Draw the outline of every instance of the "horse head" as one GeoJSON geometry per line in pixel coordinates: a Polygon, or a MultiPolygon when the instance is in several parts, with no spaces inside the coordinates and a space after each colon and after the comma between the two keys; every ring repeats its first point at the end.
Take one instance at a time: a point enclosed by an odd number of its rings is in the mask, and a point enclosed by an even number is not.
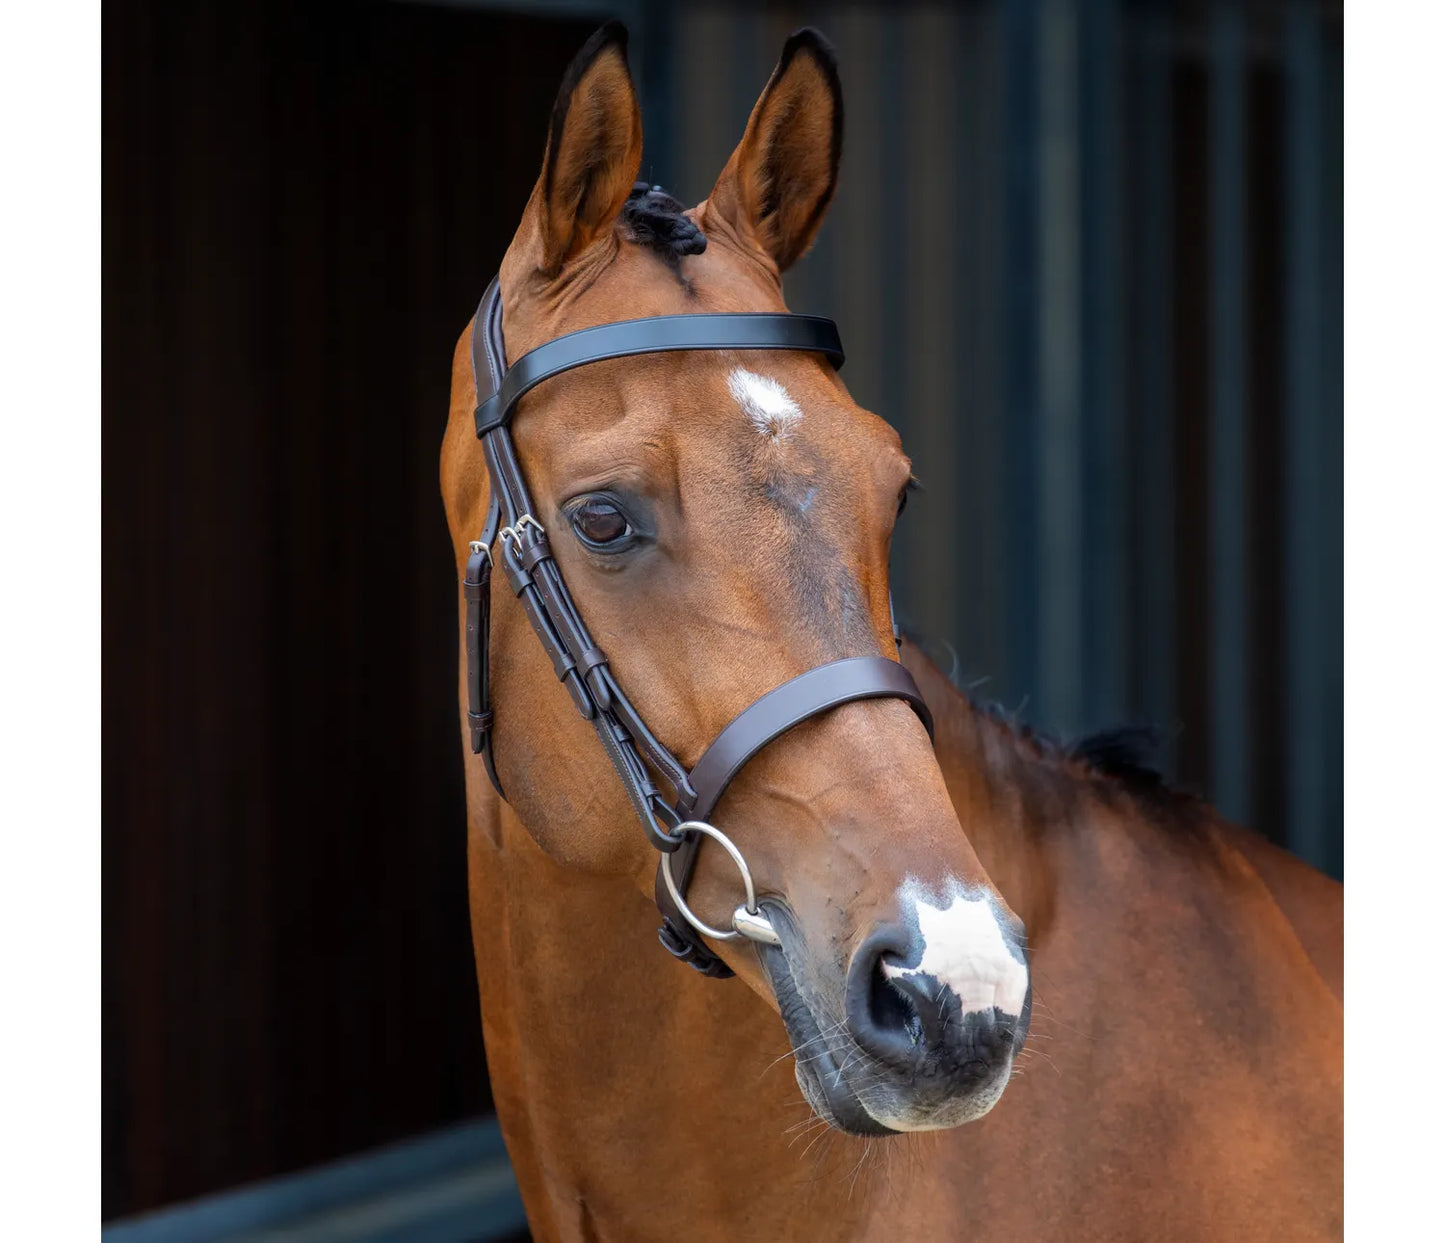
{"type": "MultiPolygon", "coordinates": [[[[611,358],[549,378],[522,397],[509,430],[560,577],[617,680],[661,744],[689,768],[730,721],[769,691],[818,666],[852,657],[897,657],[888,580],[890,538],[911,484],[911,465],[893,428],[854,402],[833,366],[816,351],[706,350],[611,358]]],[[[783,1020],[795,1052],[797,1082],[817,1115],[846,1132],[872,1134],[951,1127],[983,1115],[1000,1096],[1028,1029],[1031,993],[1023,927],[985,873],[951,802],[923,720],[901,697],[872,697],[844,703],[787,730],[747,760],[710,816],[744,856],[776,945],[736,938],[711,947],[783,1020]]],[[[501,325],[509,361],[568,333],[625,320],[704,313],[785,312],[781,276],[810,246],[837,186],[844,111],[833,52],[815,31],[794,33],[708,199],[687,211],[656,187],[636,185],[644,136],[622,28],[614,23],[596,33],[569,68],[555,103],[541,172],[500,270],[501,325]]],[[[494,768],[512,813],[552,863],[614,884],[619,905],[655,895],[657,858],[594,731],[563,688],[517,601],[500,591],[489,639],[494,768]]],[[[487,472],[471,429],[470,371],[461,365],[442,476],[460,568],[487,503],[487,472]]],[[[740,874],[723,848],[702,841],[686,901],[706,924],[726,927],[740,900],[740,874]]],[[[637,955],[661,952],[639,939],[637,955]]]]}

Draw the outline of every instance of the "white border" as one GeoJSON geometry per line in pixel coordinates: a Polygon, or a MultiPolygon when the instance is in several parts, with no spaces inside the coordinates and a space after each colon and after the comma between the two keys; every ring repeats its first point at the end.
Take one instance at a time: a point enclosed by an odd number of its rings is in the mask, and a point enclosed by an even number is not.
{"type": "MultiPolygon", "coordinates": [[[[8,6],[0,20],[0,145],[6,171],[0,201],[0,564],[4,564],[0,641],[0,958],[5,1000],[0,1097],[5,1103],[7,1237],[88,1238],[99,1224],[100,476],[100,12],[93,4],[8,6]]],[[[1349,5],[1346,33],[1346,834],[1348,898],[1347,1219],[1353,1238],[1414,1237],[1439,1181],[1434,1121],[1443,1102],[1437,997],[1445,864],[1440,717],[1445,611],[1441,607],[1445,398],[1439,376],[1445,361],[1445,196],[1441,170],[1445,22],[1437,5],[1349,5]]]]}
{"type": "Polygon", "coordinates": [[[100,7],[88,5],[13,4],[0,11],[0,533],[0,902],[0,1041],[0,1095],[4,1112],[4,1238],[73,1239],[94,1237],[100,1220],[100,628],[100,7]]]}
{"type": "Polygon", "coordinates": [[[1442,1060],[1439,1053],[1441,914],[1445,909],[1445,752],[1439,727],[1445,642],[1441,496],[1445,489],[1445,400],[1439,375],[1445,362],[1445,244],[1442,120],[1445,116],[1445,24],[1438,4],[1347,5],[1345,55],[1345,794],[1347,911],[1346,960],[1346,1235],[1355,1239],[1418,1238],[1438,1230],[1439,1140],[1435,1124],[1442,1105],[1442,1060]]]}

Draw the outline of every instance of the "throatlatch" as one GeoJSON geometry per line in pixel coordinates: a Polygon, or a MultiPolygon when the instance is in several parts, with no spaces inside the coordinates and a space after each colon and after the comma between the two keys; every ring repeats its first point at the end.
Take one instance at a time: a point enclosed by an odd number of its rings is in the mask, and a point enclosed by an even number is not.
{"type": "Polygon", "coordinates": [[[471,545],[465,573],[468,722],[472,751],[482,754],[489,778],[504,800],[492,750],[493,711],[489,679],[490,584],[495,557],[580,715],[591,722],[653,846],[661,853],[654,895],[664,920],[658,937],[670,953],[712,978],[734,974],[702,938],[747,939],[777,945],[777,934],[759,907],[751,873],[737,846],[707,819],[733,779],[757,752],[799,723],[847,702],[880,697],[902,698],[914,708],[932,736],[932,717],[911,675],[899,662],[877,655],[842,659],[811,669],[762,696],[725,727],[690,772],[657,740],[615,680],[606,655],[593,641],[560,574],[546,531],[536,518],[508,426],[518,403],[529,390],[555,375],[596,361],[649,353],[725,349],[801,350],[824,354],[836,369],[845,360],[835,324],[826,318],[780,313],[739,313],[662,316],[608,324],[561,336],[523,355],[508,370],[502,336],[500,286],[494,277],[473,321],[472,358],[477,397],[476,422],[488,467],[491,497],[484,531],[471,545]],[[728,929],[711,928],[686,905],[686,893],[703,838],[716,840],[739,869],[746,893],[728,929]],[[670,792],[663,796],[654,774],[670,792]]]}

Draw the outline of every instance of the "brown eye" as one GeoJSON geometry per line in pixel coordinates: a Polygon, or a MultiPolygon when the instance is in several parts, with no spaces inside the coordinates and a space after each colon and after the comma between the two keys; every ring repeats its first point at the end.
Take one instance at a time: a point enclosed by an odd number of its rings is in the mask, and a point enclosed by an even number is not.
{"type": "Polygon", "coordinates": [[[585,500],[572,510],[571,519],[574,528],[584,543],[601,549],[620,543],[633,533],[625,514],[613,503],[603,498],[593,497],[585,500]]]}

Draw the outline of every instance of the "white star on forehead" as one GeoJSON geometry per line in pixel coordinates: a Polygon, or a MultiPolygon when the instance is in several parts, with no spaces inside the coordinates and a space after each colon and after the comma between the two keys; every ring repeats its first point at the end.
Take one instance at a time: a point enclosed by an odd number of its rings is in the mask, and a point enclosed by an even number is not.
{"type": "Polygon", "coordinates": [[[802,411],[779,382],[769,377],[737,367],[727,376],[727,384],[730,393],[759,433],[782,440],[802,417],[802,411]]]}

